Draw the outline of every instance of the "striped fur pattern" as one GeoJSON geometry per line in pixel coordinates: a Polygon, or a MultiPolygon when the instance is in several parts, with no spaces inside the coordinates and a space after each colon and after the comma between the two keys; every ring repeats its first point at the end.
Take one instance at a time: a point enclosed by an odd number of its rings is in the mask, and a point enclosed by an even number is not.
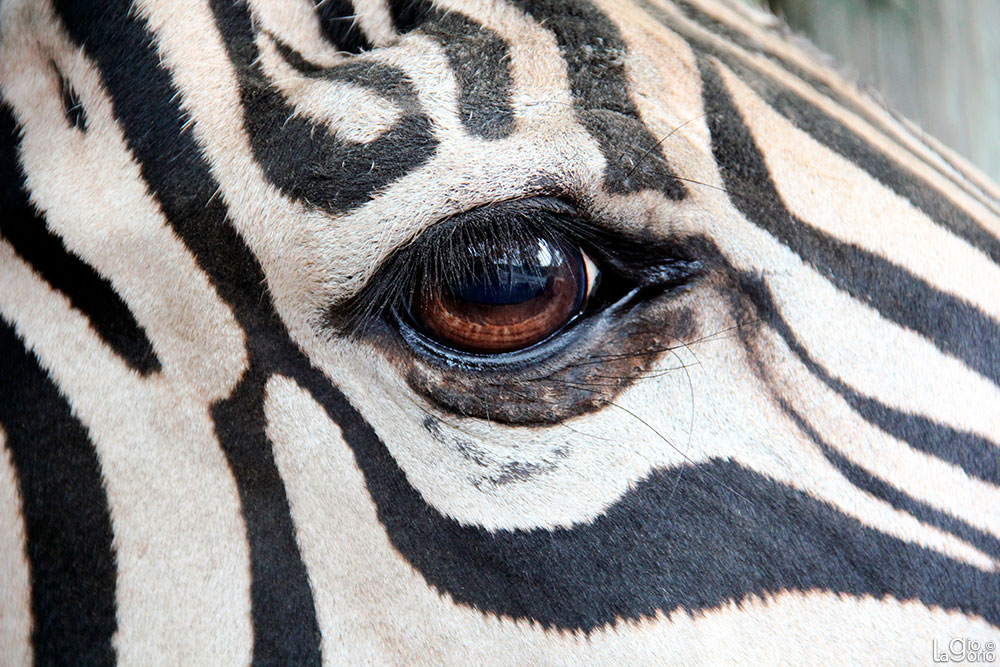
{"type": "Polygon", "coordinates": [[[762,14],[716,0],[7,0],[0,5],[0,651],[4,664],[297,664],[755,662],[924,662],[952,638],[1000,640],[1000,199],[995,185],[857,92],[762,14]],[[604,256],[651,281],[628,305],[592,313],[533,357],[514,363],[446,364],[413,345],[386,309],[401,251],[418,246],[441,221],[554,201],[572,210],[568,223],[599,237],[604,256]],[[667,262],[685,272],[664,283],[667,262]]]}

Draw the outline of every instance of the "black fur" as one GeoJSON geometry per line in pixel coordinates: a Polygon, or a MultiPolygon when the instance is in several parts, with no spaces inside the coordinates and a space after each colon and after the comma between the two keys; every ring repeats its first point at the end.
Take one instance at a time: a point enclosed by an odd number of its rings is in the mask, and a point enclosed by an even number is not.
{"type": "Polygon", "coordinates": [[[297,115],[266,77],[258,61],[259,54],[254,41],[256,35],[248,7],[228,0],[212,0],[211,5],[220,31],[239,77],[245,128],[255,154],[269,180],[289,196],[332,213],[343,212],[369,201],[393,181],[409,173],[432,157],[437,145],[429,121],[422,111],[412,86],[402,73],[390,67],[369,62],[353,62],[325,70],[325,75],[365,85],[403,106],[404,114],[392,128],[370,143],[364,144],[342,141],[324,127],[297,115]]]}
{"type": "Polygon", "coordinates": [[[318,371],[302,368],[293,377],[308,389],[338,425],[353,453],[392,544],[434,587],[456,601],[488,613],[535,621],[547,627],[588,631],[624,619],[635,619],[677,609],[704,610],[752,596],[818,589],[854,595],[892,596],[979,614],[994,624],[1000,623],[1000,578],[867,527],[809,496],[728,461],[719,460],[652,472],[592,522],[558,530],[489,530],[456,522],[427,504],[411,484],[370,425],[318,371]]]}
{"type": "Polygon", "coordinates": [[[87,115],[78,95],[67,78],[62,73],[57,70],[60,81],[61,95],[61,99],[64,109],[65,117],[71,126],[85,133],[87,130],[87,115]]]}
{"type": "MultiPolygon", "coordinates": [[[[885,121],[885,114],[874,113],[868,108],[839,94],[823,81],[780,54],[772,48],[716,19],[686,0],[673,0],[675,5],[690,19],[749,53],[766,57],[820,93],[836,100],[847,109],[888,136],[894,136],[895,130],[885,121]]],[[[670,27],[680,32],[704,49],[708,44],[687,33],[660,8],[644,0],[638,0],[648,13],[670,27]]],[[[949,179],[951,183],[988,207],[995,207],[997,203],[987,199],[980,190],[970,186],[969,182],[952,174],[938,172],[939,177],[949,179]]],[[[737,65],[737,59],[731,58],[714,49],[709,48],[705,51],[721,57],[731,66],[737,65]]],[[[943,156],[937,155],[959,174],[966,176],[961,168],[943,156]]],[[[909,158],[927,163],[924,157],[911,153],[909,158]]],[[[788,27],[783,26],[778,29],[790,34],[788,27]]],[[[871,150],[871,146],[859,140],[864,147],[871,150]]],[[[901,165],[895,165],[895,169],[904,171],[901,165]]]]}
{"type": "Polygon", "coordinates": [[[56,7],[71,36],[99,68],[125,136],[150,191],[162,207],[170,225],[189,248],[223,300],[230,306],[247,337],[247,348],[251,366],[231,398],[214,406],[215,428],[241,494],[242,511],[247,524],[251,563],[251,595],[255,664],[319,664],[320,658],[319,632],[309,584],[297,546],[284,487],[277,474],[270,448],[259,427],[261,384],[267,376],[260,368],[271,365],[276,345],[288,340],[266,294],[264,278],[258,263],[227,220],[224,204],[214,195],[218,187],[192,135],[182,129],[184,117],[179,107],[179,97],[166,70],[161,66],[148,29],[126,0],[105,1],[97,11],[91,3],[60,0],[56,7]]]}
{"type": "Polygon", "coordinates": [[[388,0],[387,4],[394,28],[398,33],[403,34],[413,31],[422,24],[433,10],[431,2],[427,0],[388,0]]]}
{"type": "Polygon", "coordinates": [[[924,336],[942,351],[956,357],[994,382],[1000,384],[1000,325],[975,307],[934,287],[919,277],[879,256],[850,244],[840,242],[821,231],[813,229],[787,211],[777,192],[758,148],[730,99],[714,66],[702,57],[700,64],[703,79],[706,114],[712,137],[713,152],[732,202],[747,218],[797,253],[802,259],[838,288],[876,309],[885,318],[924,336]]]}
{"type": "Polygon", "coordinates": [[[110,665],[116,661],[112,639],[116,629],[116,566],[109,507],[98,459],[85,427],[73,416],[71,407],[32,352],[25,348],[12,326],[0,318],[0,425],[6,433],[6,444],[17,478],[27,543],[26,553],[31,579],[32,646],[36,665],[65,664],[68,658],[77,664],[110,665]]]}
{"type": "Polygon", "coordinates": [[[109,282],[92,267],[66,249],[60,237],[47,229],[45,218],[30,201],[26,186],[26,178],[18,156],[18,129],[11,109],[0,101],[0,199],[0,236],[8,241],[25,262],[55,289],[61,291],[75,308],[87,317],[98,336],[129,366],[144,375],[159,371],[162,367],[144,330],[109,282]]]}
{"type": "Polygon", "coordinates": [[[607,191],[616,194],[632,193],[644,189],[656,189],[672,200],[681,200],[686,194],[686,190],[665,161],[659,143],[644,125],[630,95],[624,64],[627,53],[626,46],[611,20],[587,1],[572,2],[568,0],[518,0],[515,4],[554,34],[567,65],[577,118],[597,141],[607,161],[604,178],[607,191]]]}
{"type": "Polygon", "coordinates": [[[482,138],[495,140],[508,137],[514,131],[514,117],[511,101],[510,53],[506,43],[492,31],[458,13],[447,13],[434,11],[421,26],[421,31],[437,39],[445,50],[459,85],[459,113],[466,130],[482,138]]]}
{"type": "Polygon", "coordinates": [[[320,24],[321,32],[325,39],[340,51],[356,54],[371,49],[372,45],[361,30],[356,21],[354,8],[349,0],[315,0],[314,5],[320,24]]]}
{"type": "MultiPolygon", "coordinates": [[[[970,475],[996,483],[1000,457],[996,453],[997,445],[968,432],[958,432],[924,418],[893,409],[858,393],[831,375],[809,355],[775,305],[770,291],[759,277],[740,274],[737,279],[740,294],[748,298],[753,305],[756,318],[778,334],[788,347],[813,374],[842,396],[868,422],[905,441],[915,448],[960,466],[970,475]]],[[[848,480],[859,488],[924,522],[952,533],[995,557],[1000,558],[1000,540],[918,500],[884,482],[843,456],[821,438],[785,399],[777,397],[782,408],[848,480]]],[[[739,327],[737,334],[750,349],[747,330],[739,327]]]]}
{"type": "MultiPolygon", "coordinates": [[[[251,548],[251,575],[254,618],[254,663],[260,664],[320,665],[320,633],[315,617],[312,591],[308,584],[308,575],[299,552],[284,485],[274,460],[270,443],[265,434],[264,398],[265,384],[273,369],[272,360],[257,357],[260,347],[254,346],[251,366],[230,397],[214,405],[211,413],[221,445],[232,470],[238,487],[251,548]]],[[[257,334],[255,339],[273,349],[276,343],[257,334]]]]}

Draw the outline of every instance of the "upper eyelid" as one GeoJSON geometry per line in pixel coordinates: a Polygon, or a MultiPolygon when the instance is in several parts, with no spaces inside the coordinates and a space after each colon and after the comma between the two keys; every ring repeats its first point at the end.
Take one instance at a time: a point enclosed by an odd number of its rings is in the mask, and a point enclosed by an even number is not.
{"type": "MultiPolygon", "coordinates": [[[[451,227],[467,224],[476,219],[515,214],[524,215],[533,214],[582,218],[578,208],[563,199],[545,195],[513,199],[481,205],[450,216],[421,230],[412,240],[389,253],[374,270],[361,289],[341,303],[330,307],[322,318],[325,325],[344,335],[350,336],[362,332],[379,318],[381,311],[398,303],[401,295],[413,284],[414,257],[426,252],[436,252],[435,241],[451,227]]],[[[568,230],[557,223],[551,233],[559,234],[568,230]]],[[[576,234],[570,234],[567,240],[577,243],[576,234]]]]}
{"type": "Polygon", "coordinates": [[[388,255],[372,274],[365,286],[352,297],[341,304],[330,308],[326,315],[325,324],[343,336],[358,335],[382,321],[388,309],[398,308],[405,297],[412,295],[419,263],[428,259],[421,254],[433,254],[442,250],[436,244],[448,233],[463,229],[463,225],[482,225],[485,230],[491,224],[502,226],[511,222],[503,216],[524,219],[524,232],[554,236],[578,246],[604,274],[611,278],[616,274],[637,288],[683,282],[704,268],[690,250],[682,244],[655,239],[633,238],[632,234],[615,231],[600,224],[571,202],[550,195],[516,199],[480,206],[450,217],[426,228],[412,242],[388,255]],[[546,225],[536,224],[531,216],[544,218],[546,225]]]}

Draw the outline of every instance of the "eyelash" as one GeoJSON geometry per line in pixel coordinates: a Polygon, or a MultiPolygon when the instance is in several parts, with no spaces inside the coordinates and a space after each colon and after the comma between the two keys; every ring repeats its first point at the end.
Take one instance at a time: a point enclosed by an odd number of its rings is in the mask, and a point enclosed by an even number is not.
{"type": "MultiPolygon", "coordinates": [[[[580,321],[613,305],[626,307],[632,303],[685,284],[700,268],[700,263],[680,248],[604,230],[564,200],[552,197],[536,197],[486,205],[454,216],[430,227],[412,243],[394,253],[384,261],[367,287],[346,303],[331,311],[330,324],[347,336],[360,336],[388,321],[418,353],[471,367],[490,366],[492,362],[524,361],[521,352],[505,352],[491,355],[466,354],[445,348],[424,337],[406,314],[403,305],[414,296],[414,290],[424,275],[447,280],[466,271],[471,261],[466,249],[473,243],[491,242],[511,247],[521,241],[542,239],[574,245],[595,263],[601,274],[600,283],[584,309],[565,329],[552,337],[561,338],[580,321]]],[[[535,350],[528,358],[545,357],[545,350],[535,350]]]]}

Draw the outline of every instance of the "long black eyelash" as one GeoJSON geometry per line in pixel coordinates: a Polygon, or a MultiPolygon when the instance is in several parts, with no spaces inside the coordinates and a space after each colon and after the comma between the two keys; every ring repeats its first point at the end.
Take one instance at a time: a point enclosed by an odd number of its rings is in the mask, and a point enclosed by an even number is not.
{"type": "Polygon", "coordinates": [[[469,277],[475,266],[469,247],[495,247],[508,248],[531,247],[540,239],[555,243],[570,243],[590,254],[602,271],[601,290],[605,302],[632,291],[639,292],[646,288],[664,287],[683,281],[697,269],[698,263],[689,252],[658,240],[634,239],[620,233],[612,234],[598,226],[565,201],[548,196],[487,205],[452,217],[429,228],[412,243],[398,250],[384,261],[369,284],[354,297],[330,310],[327,322],[342,335],[360,335],[382,320],[385,315],[414,297],[419,285],[430,283],[456,286],[469,277]]]}
{"type": "Polygon", "coordinates": [[[499,247],[515,248],[540,238],[551,240],[562,238],[574,243],[573,236],[568,234],[566,217],[575,214],[575,210],[560,200],[538,197],[534,200],[519,200],[484,206],[452,217],[429,228],[410,244],[396,251],[384,261],[369,284],[354,297],[331,311],[330,323],[343,335],[359,335],[376,323],[387,310],[398,307],[415,296],[414,291],[421,283],[458,284],[474,270],[473,262],[468,250],[470,246],[486,246],[493,244],[499,247]]]}

